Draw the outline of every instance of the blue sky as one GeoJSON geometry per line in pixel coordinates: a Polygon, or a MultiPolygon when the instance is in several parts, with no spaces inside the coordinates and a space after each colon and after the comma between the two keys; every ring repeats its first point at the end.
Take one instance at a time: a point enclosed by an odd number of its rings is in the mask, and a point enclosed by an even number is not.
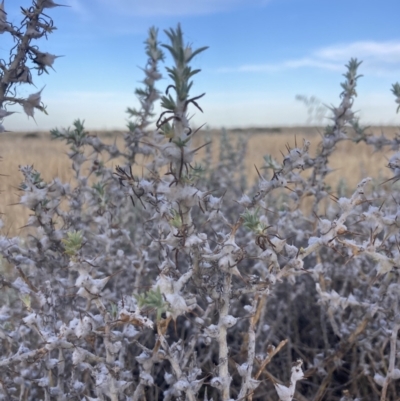
{"type": "MultiPolygon", "coordinates": [[[[307,122],[307,109],[301,102],[294,100],[297,94],[315,96],[328,105],[339,103],[340,85],[346,64],[352,56],[364,60],[359,72],[365,76],[359,80],[358,95],[355,106],[363,123],[378,125],[400,125],[400,114],[396,114],[395,99],[390,90],[393,83],[400,80],[400,33],[399,26],[400,4],[398,0],[363,1],[357,0],[212,0],[58,0],[63,4],[71,5],[47,10],[58,29],[45,41],[38,41],[39,50],[66,57],[58,58],[49,74],[33,78],[38,90],[45,86],[41,99],[47,106],[48,116],[35,112],[36,123],[21,113],[6,118],[4,124],[8,130],[43,130],[71,125],[75,118],[84,119],[89,129],[124,129],[127,121],[126,108],[138,105],[133,92],[143,76],[139,67],[147,62],[142,47],[149,27],[153,25],[160,29],[160,41],[166,40],[163,30],[181,24],[187,41],[195,47],[211,47],[194,60],[194,66],[203,70],[195,78],[192,95],[207,93],[200,102],[205,114],[193,109],[193,124],[198,126],[205,123],[212,127],[286,126],[303,125],[307,122]]],[[[5,9],[9,21],[17,25],[21,18],[19,6],[29,6],[30,0],[5,0],[5,9]]],[[[0,58],[5,58],[10,47],[4,33],[0,42],[0,58]]],[[[21,86],[18,93],[23,96],[37,91],[36,87],[21,86]]],[[[163,91],[169,83],[163,65],[161,71],[165,77],[158,87],[163,91]]],[[[15,106],[8,110],[21,111],[15,106]]],[[[168,57],[165,66],[171,63],[168,57]]]]}

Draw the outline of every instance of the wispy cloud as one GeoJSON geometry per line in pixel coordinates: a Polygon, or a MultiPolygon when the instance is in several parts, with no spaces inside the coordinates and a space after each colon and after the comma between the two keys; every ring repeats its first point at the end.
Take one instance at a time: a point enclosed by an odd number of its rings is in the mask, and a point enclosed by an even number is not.
{"type": "MultiPolygon", "coordinates": [[[[202,15],[223,12],[243,7],[256,6],[263,6],[270,2],[270,0],[174,0],[172,3],[165,0],[149,0],[143,1],[121,0],[113,0],[113,9],[130,16],[173,16],[196,15],[202,15]]],[[[110,0],[96,0],[108,6],[110,0]]]]}
{"type": "Polygon", "coordinates": [[[368,73],[378,75],[396,72],[398,73],[400,61],[400,41],[379,42],[369,41],[360,41],[346,44],[330,46],[319,49],[302,58],[285,60],[280,62],[274,63],[243,65],[232,68],[220,68],[218,72],[272,72],[284,69],[314,68],[335,71],[339,71],[343,70],[343,65],[347,63],[351,58],[356,58],[363,61],[363,70],[368,73]]]}
{"type": "Polygon", "coordinates": [[[396,63],[400,62],[400,41],[379,42],[371,41],[359,41],[347,44],[331,46],[319,50],[314,54],[320,58],[334,60],[347,60],[351,57],[355,57],[366,59],[379,59],[385,62],[396,63]]]}
{"type": "Polygon", "coordinates": [[[88,9],[84,6],[82,1],[80,0],[63,0],[62,3],[63,4],[70,6],[72,11],[78,15],[81,19],[87,20],[91,19],[91,15],[88,9]]]}
{"type": "Polygon", "coordinates": [[[284,69],[294,69],[306,67],[327,69],[326,70],[338,71],[343,69],[341,63],[330,62],[306,57],[304,58],[288,60],[281,62],[276,63],[256,64],[241,65],[241,66],[231,68],[229,67],[227,68],[223,67],[218,69],[218,72],[273,72],[278,71],[284,69]]]}

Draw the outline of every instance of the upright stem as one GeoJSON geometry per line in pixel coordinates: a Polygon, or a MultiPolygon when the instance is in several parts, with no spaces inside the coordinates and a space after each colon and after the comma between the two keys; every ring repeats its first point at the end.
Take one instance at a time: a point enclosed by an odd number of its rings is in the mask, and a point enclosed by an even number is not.
{"type": "MultiPolygon", "coordinates": [[[[101,313],[103,317],[105,325],[104,344],[106,352],[106,362],[109,367],[113,367],[115,363],[115,356],[111,349],[112,344],[111,337],[111,326],[110,328],[111,319],[109,314],[100,299],[95,300],[96,305],[101,313]]],[[[118,389],[116,385],[116,379],[111,375],[109,384],[110,386],[109,390],[109,394],[111,401],[118,401],[118,389]]]]}
{"type": "MultiPolygon", "coordinates": [[[[242,386],[238,398],[239,400],[245,398],[247,394],[252,376],[253,367],[255,356],[255,347],[256,341],[255,330],[255,326],[257,319],[257,315],[255,312],[253,316],[250,320],[249,331],[248,329],[247,362],[248,368],[246,376],[243,377],[242,382],[242,386]]],[[[255,297],[253,301],[252,306],[253,311],[257,310],[258,297],[255,297]]],[[[252,400],[252,394],[249,394],[248,397],[250,401],[252,400]]]]}
{"type": "Polygon", "coordinates": [[[231,286],[231,274],[227,273],[225,275],[223,291],[222,298],[222,306],[220,310],[219,321],[219,376],[221,379],[223,384],[222,393],[222,400],[226,401],[230,399],[230,390],[231,376],[229,375],[228,364],[228,355],[227,332],[227,328],[224,323],[224,319],[229,313],[230,300],[231,286]]]}
{"type": "MultiPolygon", "coordinates": [[[[386,401],[387,390],[395,369],[396,351],[397,340],[398,332],[400,328],[400,323],[395,322],[393,326],[391,335],[390,340],[390,346],[389,365],[388,369],[383,386],[380,401],[386,401]]],[[[396,297],[394,304],[395,319],[397,319],[398,309],[398,297],[396,297]]]]}

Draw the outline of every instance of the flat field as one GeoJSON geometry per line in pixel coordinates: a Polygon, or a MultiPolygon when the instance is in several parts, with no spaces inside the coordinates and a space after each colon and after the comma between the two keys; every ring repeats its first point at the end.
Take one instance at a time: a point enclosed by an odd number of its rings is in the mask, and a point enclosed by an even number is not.
{"type": "MultiPolygon", "coordinates": [[[[22,180],[22,176],[18,169],[19,165],[33,165],[41,174],[44,180],[49,181],[58,176],[63,182],[69,182],[73,185],[73,176],[69,159],[67,155],[68,147],[62,141],[50,139],[49,133],[42,133],[9,133],[0,135],[0,175],[0,210],[4,224],[3,233],[8,235],[23,234],[21,228],[26,224],[30,211],[18,204],[20,195],[18,188],[22,180]]],[[[296,140],[299,147],[301,146],[303,138],[311,141],[311,156],[315,155],[321,140],[319,132],[323,132],[323,128],[303,127],[296,127],[284,128],[275,128],[239,129],[228,131],[229,139],[235,142],[241,134],[248,137],[248,144],[246,164],[246,173],[250,185],[258,177],[254,166],[263,167],[263,156],[270,154],[281,163],[283,158],[281,152],[286,153],[286,143],[293,148],[296,140]]],[[[342,141],[330,161],[330,167],[334,170],[330,175],[328,180],[334,191],[339,181],[344,179],[349,188],[354,188],[361,178],[369,176],[383,180],[390,177],[390,171],[386,168],[387,160],[393,152],[389,151],[374,153],[373,149],[362,143],[358,144],[348,141],[342,141]]],[[[112,143],[116,141],[117,145],[121,148],[123,144],[123,137],[121,132],[99,132],[90,132],[97,135],[105,142],[112,143]]],[[[371,127],[368,132],[375,135],[380,135],[383,131],[387,137],[391,137],[400,133],[400,129],[395,127],[371,127]]],[[[214,160],[216,164],[219,152],[220,130],[211,131],[214,160]]],[[[194,146],[198,146],[205,142],[204,132],[200,132],[195,135],[194,146]]],[[[147,161],[143,161],[135,170],[139,174],[143,171],[147,161]]],[[[108,162],[108,166],[115,166],[122,163],[115,159],[108,162]]],[[[199,150],[198,161],[202,159],[203,150],[199,150]]]]}

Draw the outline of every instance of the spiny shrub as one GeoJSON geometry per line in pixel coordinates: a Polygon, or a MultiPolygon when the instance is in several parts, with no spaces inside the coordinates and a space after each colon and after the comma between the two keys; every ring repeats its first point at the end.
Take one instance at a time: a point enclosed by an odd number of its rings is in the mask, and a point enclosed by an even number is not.
{"type": "MultiPolygon", "coordinates": [[[[193,78],[200,70],[192,68],[192,60],[206,48],[195,49],[185,44],[180,26],[165,32],[169,43],[160,45],[157,29],[151,28],[145,45],[148,58],[142,87],[136,91],[141,107],[127,110],[131,119],[122,149],[86,132],[82,121],[75,121],[72,128],[52,130],[52,137],[67,143],[76,184],[65,184],[57,178],[47,183],[32,166],[21,166],[20,202],[32,212],[27,224],[31,230],[29,237],[0,237],[2,304],[0,310],[0,398],[6,400],[220,400],[397,400],[400,393],[398,351],[400,276],[399,223],[400,134],[392,138],[371,136],[359,123],[353,109],[360,62],[352,58],[346,67],[339,106],[331,108],[332,124],[327,126],[315,157],[309,153],[309,141],[290,147],[281,162],[267,155],[255,188],[245,188],[244,166],[245,141],[234,148],[226,135],[222,137],[220,159],[213,168],[211,145],[206,141],[205,159],[201,165],[191,144],[196,131],[189,125],[188,108],[201,109],[202,94],[193,94],[193,78]],[[366,142],[375,150],[390,151],[388,167],[393,171],[393,178],[384,183],[365,177],[349,197],[334,197],[325,181],[330,172],[329,159],[340,141],[366,142]],[[156,88],[165,51],[170,52],[174,65],[166,69],[170,82],[163,94],[156,88]],[[132,173],[139,156],[149,157],[146,169],[139,178],[132,173]],[[104,158],[123,160],[114,171],[107,167],[104,158]],[[153,113],[154,105],[159,99],[164,110],[157,118],[153,113]],[[310,198],[311,212],[302,209],[302,200],[310,198]]],[[[29,73],[23,59],[38,57],[29,45],[21,46],[33,36],[13,28],[6,20],[2,9],[0,26],[14,37],[22,61],[16,71],[29,73]]],[[[24,27],[42,32],[49,27],[42,21],[43,10],[54,2],[41,0],[24,12],[24,27]]],[[[10,91],[18,81],[9,80],[14,63],[2,64],[2,91],[10,91]]],[[[393,93],[400,104],[400,84],[393,85],[393,93]]],[[[28,104],[3,96],[3,102],[28,104]]]]}
{"type": "MultiPolygon", "coordinates": [[[[30,95],[26,98],[18,97],[16,88],[22,84],[33,84],[32,75],[32,70],[36,68],[38,75],[48,72],[48,68],[52,68],[54,62],[56,58],[61,57],[45,52],[41,52],[37,45],[33,44],[36,40],[46,37],[56,29],[52,19],[45,13],[46,9],[50,9],[59,6],[51,0],[38,0],[33,2],[32,6],[25,8],[21,7],[23,18],[19,26],[14,26],[13,23],[7,21],[7,14],[4,8],[4,0],[1,1],[0,8],[0,34],[8,33],[12,38],[14,45],[10,50],[8,60],[0,59],[0,121],[16,112],[6,110],[6,106],[17,104],[22,106],[24,113],[29,117],[34,118],[35,109],[47,114],[46,109],[41,100],[41,95],[43,88],[39,91],[30,95]]],[[[0,133],[5,131],[4,125],[0,124],[0,133]]]]}

